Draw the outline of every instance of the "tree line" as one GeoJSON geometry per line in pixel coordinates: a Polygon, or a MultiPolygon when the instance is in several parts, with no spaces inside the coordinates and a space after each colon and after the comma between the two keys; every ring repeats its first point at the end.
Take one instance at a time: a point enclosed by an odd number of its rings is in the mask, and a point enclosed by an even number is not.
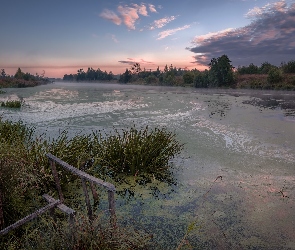
{"type": "Polygon", "coordinates": [[[0,72],[0,88],[3,87],[20,87],[18,88],[25,87],[29,87],[36,86],[42,84],[46,84],[50,82],[48,78],[43,75],[45,75],[45,71],[40,75],[37,73],[34,75],[27,72],[23,72],[19,67],[14,75],[10,75],[5,72],[5,69],[1,69],[0,72]]]}
{"type": "Polygon", "coordinates": [[[99,69],[95,70],[91,67],[92,68],[88,68],[86,72],[82,69],[77,70],[77,73],[75,74],[65,74],[63,78],[63,80],[68,81],[110,81],[114,79],[114,75],[111,70],[109,73],[108,73],[99,69]]]}

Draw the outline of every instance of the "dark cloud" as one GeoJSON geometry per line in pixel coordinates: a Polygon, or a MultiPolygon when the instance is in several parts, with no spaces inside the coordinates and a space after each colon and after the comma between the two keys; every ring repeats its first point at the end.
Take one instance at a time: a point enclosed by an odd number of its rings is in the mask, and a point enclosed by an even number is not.
{"type": "Polygon", "coordinates": [[[120,63],[133,65],[133,64],[137,62],[133,61],[130,61],[120,60],[122,61],[117,61],[120,63]]]}
{"type": "Polygon", "coordinates": [[[252,63],[259,65],[263,62],[267,61],[278,66],[283,61],[295,60],[295,3],[288,6],[285,1],[280,1],[276,3],[267,5],[262,8],[256,8],[248,12],[246,16],[252,19],[252,22],[247,26],[236,29],[229,29],[218,32],[196,37],[193,42],[193,47],[187,49],[195,53],[195,62],[199,64],[208,65],[212,57],[218,57],[224,54],[228,55],[234,66],[243,65],[248,65],[252,63]]]}
{"type": "Polygon", "coordinates": [[[128,64],[132,65],[136,63],[145,64],[154,65],[154,63],[152,62],[147,61],[143,59],[136,60],[132,58],[128,58],[127,57],[128,61],[127,60],[123,60],[117,61],[124,64],[128,64]]]}

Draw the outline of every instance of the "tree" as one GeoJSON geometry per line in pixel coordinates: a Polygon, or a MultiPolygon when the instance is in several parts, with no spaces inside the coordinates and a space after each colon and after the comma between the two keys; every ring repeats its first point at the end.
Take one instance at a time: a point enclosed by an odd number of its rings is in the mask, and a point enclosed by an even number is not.
{"type": "Polygon", "coordinates": [[[23,79],[24,75],[24,74],[19,67],[17,71],[14,76],[14,77],[18,79],[23,79]]]}
{"type": "Polygon", "coordinates": [[[6,77],[6,74],[5,69],[1,69],[1,77],[4,77],[2,78],[6,77]]]}
{"type": "Polygon", "coordinates": [[[274,68],[275,68],[275,66],[270,64],[269,62],[263,62],[260,67],[259,70],[261,74],[268,74],[271,69],[274,68]]]}
{"type": "Polygon", "coordinates": [[[185,84],[189,84],[193,83],[194,79],[194,73],[192,71],[188,71],[184,73],[183,76],[183,80],[185,84]]]}
{"type": "Polygon", "coordinates": [[[120,74],[120,77],[119,82],[123,83],[127,83],[130,82],[131,78],[132,78],[132,74],[131,71],[126,68],[125,74],[124,72],[121,76],[120,74]]]}
{"type": "Polygon", "coordinates": [[[209,64],[210,81],[212,81],[209,83],[212,87],[217,86],[225,86],[229,85],[234,82],[233,71],[234,67],[231,65],[231,61],[229,59],[227,55],[221,55],[223,56],[216,58],[212,58],[210,63],[209,64]]]}
{"type": "Polygon", "coordinates": [[[131,69],[133,72],[133,74],[137,74],[141,72],[142,71],[139,63],[135,63],[131,68],[131,69]]]}

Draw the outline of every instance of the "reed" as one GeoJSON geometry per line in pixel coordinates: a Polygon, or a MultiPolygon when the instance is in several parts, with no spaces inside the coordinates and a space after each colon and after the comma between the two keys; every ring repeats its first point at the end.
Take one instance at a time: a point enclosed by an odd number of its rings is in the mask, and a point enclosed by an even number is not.
{"type": "Polygon", "coordinates": [[[16,108],[21,108],[21,107],[23,103],[22,101],[18,100],[12,100],[10,101],[10,100],[5,102],[1,102],[1,107],[16,108]]]}

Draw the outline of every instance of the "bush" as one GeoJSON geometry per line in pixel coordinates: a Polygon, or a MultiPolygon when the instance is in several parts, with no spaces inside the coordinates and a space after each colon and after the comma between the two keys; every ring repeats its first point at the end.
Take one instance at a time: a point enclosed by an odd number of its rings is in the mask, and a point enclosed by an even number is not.
{"type": "Polygon", "coordinates": [[[283,79],[282,73],[279,69],[275,68],[274,68],[269,71],[268,76],[267,78],[268,82],[272,84],[281,82],[283,79]]]}
{"type": "Polygon", "coordinates": [[[164,171],[168,168],[169,160],[181,151],[184,146],[176,140],[176,135],[165,128],[160,129],[156,128],[150,131],[148,127],[139,130],[132,126],[130,130],[124,129],[120,132],[118,130],[114,130],[114,135],[107,134],[104,136],[100,133],[95,134],[95,153],[96,151],[95,162],[101,165],[106,165],[112,171],[116,173],[123,173],[133,175],[140,173],[155,173],[164,171]]]}
{"type": "Polygon", "coordinates": [[[16,108],[20,108],[22,105],[22,101],[17,100],[13,100],[11,101],[1,102],[1,107],[16,108]]]}

